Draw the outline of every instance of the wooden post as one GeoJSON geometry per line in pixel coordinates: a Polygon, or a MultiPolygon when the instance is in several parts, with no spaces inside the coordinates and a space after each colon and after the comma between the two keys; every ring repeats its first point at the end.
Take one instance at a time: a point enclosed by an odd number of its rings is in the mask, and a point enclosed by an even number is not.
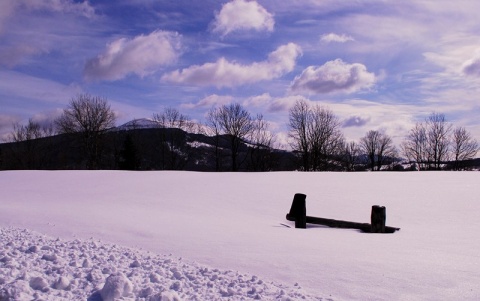
{"type": "Polygon", "coordinates": [[[306,228],[306,195],[304,194],[298,193],[296,194],[295,194],[289,214],[288,213],[287,218],[288,220],[290,216],[290,220],[293,218],[295,221],[295,228],[307,229],[306,228]]]}
{"type": "Polygon", "coordinates": [[[371,218],[371,233],[385,233],[386,215],[386,208],[383,206],[374,205],[373,207],[372,205],[371,218]]]}

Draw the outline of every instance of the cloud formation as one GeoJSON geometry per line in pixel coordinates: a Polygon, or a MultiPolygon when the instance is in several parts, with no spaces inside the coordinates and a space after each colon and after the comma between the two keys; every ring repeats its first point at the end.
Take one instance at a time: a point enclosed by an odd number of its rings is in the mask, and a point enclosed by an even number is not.
{"type": "MultiPolygon", "coordinates": [[[[84,36],[79,33],[82,22],[95,17],[95,9],[86,1],[82,2],[78,2],[67,0],[2,0],[0,3],[0,65],[5,66],[10,69],[21,63],[26,63],[25,59],[50,53],[54,48],[54,51],[61,51],[62,46],[67,44],[63,44],[64,35],[68,35],[68,32],[72,32],[71,36],[75,35],[84,36]]],[[[72,43],[68,43],[68,48],[70,53],[72,48],[72,43]]]]}
{"type": "Polygon", "coordinates": [[[477,51],[477,54],[472,58],[464,63],[462,70],[464,74],[471,76],[480,77],[480,51],[477,51]]]}
{"type": "Polygon", "coordinates": [[[289,43],[281,46],[269,54],[267,60],[260,62],[255,62],[249,65],[243,65],[236,62],[231,62],[223,57],[213,63],[208,63],[201,65],[194,65],[182,70],[177,70],[162,76],[162,81],[183,84],[189,84],[201,86],[233,87],[256,82],[278,78],[293,70],[296,64],[296,60],[302,53],[301,47],[293,43],[289,43]]]}
{"type": "Polygon", "coordinates": [[[96,80],[108,80],[112,81],[121,79],[132,73],[142,77],[157,71],[160,67],[171,64],[176,61],[179,55],[180,45],[180,35],[177,33],[157,30],[147,35],[139,35],[132,39],[122,38],[114,41],[108,45],[103,53],[92,59],[87,62],[84,69],[84,75],[87,79],[96,80]]]}
{"type": "Polygon", "coordinates": [[[88,1],[77,2],[70,0],[44,0],[40,1],[36,0],[19,0],[17,5],[23,6],[30,10],[47,10],[55,12],[70,13],[81,15],[87,17],[92,17],[96,14],[94,8],[90,5],[88,1]]]}
{"type": "Polygon", "coordinates": [[[370,122],[371,118],[369,117],[353,116],[348,117],[343,123],[343,126],[344,128],[349,127],[361,127],[365,125],[370,122]]]}
{"type": "Polygon", "coordinates": [[[221,96],[223,95],[212,94],[202,99],[196,103],[192,103],[182,104],[181,106],[182,108],[191,109],[201,108],[212,107],[219,105],[224,105],[228,104],[232,102],[234,98],[235,97],[227,95],[221,96]]]}
{"type": "Polygon", "coordinates": [[[268,113],[272,113],[283,112],[288,111],[298,100],[302,100],[310,103],[310,100],[300,95],[294,95],[283,97],[273,98],[269,93],[265,93],[260,95],[250,97],[244,100],[243,104],[247,107],[260,107],[264,108],[268,113]]]}
{"type": "MultiPolygon", "coordinates": [[[[8,115],[0,114],[0,133],[5,132],[9,129],[11,129],[13,125],[14,124],[20,121],[20,118],[17,116],[8,115]]],[[[1,138],[0,140],[1,142],[1,138]]]]}
{"type": "MultiPolygon", "coordinates": [[[[42,102],[61,104],[65,104],[75,95],[82,92],[82,90],[78,85],[74,84],[67,85],[54,81],[42,78],[26,75],[22,73],[13,71],[4,71],[0,70],[0,91],[10,96],[11,99],[28,99],[35,100],[35,103],[42,102]]],[[[23,113],[30,113],[31,108],[23,106],[20,111],[23,113]]]]}
{"type": "Polygon", "coordinates": [[[325,34],[321,36],[320,40],[323,42],[327,43],[334,42],[341,43],[345,43],[350,41],[354,41],[354,38],[350,36],[348,36],[344,34],[340,35],[333,33],[328,33],[330,34],[325,34]]]}
{"type": "Polygon", "coordinates": [[[263,106],[270,103],[273,100],[272,95],[271,97],[269,93],[263,93],[263,94],[250,97],[244,100],[243,105],[248,106],[258,107],[263,106]]]}
{"type": "Polygon", "coordinates": [[[16,12],[20,10],[33,11],[47,11],[61,13],[69,13],[90,18],[95,16],[95,9],[90,5],[88,1],[78,2],[70,0],[44,0],[40,1],[36,0],[2,0],[0,3],[0,34],[4,28],[4,24],[8,19],[13,17],[16,12]]]}
{"type": "Polygon", "coordinates": [[[218,33],[224,36],[236,31],[247,31],[249,30],[273,32],[275,22],[272,14],[270,13],[263,7],[255,1],[234,0],[223,5],[221,11],[215,14],[215,19],[213,23],[213,32],[218,33]]]}
{"type": "Polygon", "coordinates": [[[279,98],[273,99],[269,105],[268,104],[267,111],[270,113],[284,112],[290,109],[299,100],[303,100],[309,102],[310,102],[310,100],[302,96],[294,95],[295,96],[290,96],[279,98]]]}
{"type": "Polygon", "coordinates": [[[350,64],[345,63],[340,58],[333,61],[330,61],[319,67],[311,66],[307,67],[302,73],[294,79],[291,85],[291,91],[296,92],[300,92],[321,94],[338,92],[351,93],[370,87],[375,83],[376,79],[375,74],[368,72],[366,66],[358,63],[350,64]]]}
{"type": "Polygon", "coordinates": [[[5,23],[7,19],[11,17],[15,9],[16,4],[14,0],[5,0],[0,2],[0,34],[3,32],[4,28],[4,23],[5,23]]]}

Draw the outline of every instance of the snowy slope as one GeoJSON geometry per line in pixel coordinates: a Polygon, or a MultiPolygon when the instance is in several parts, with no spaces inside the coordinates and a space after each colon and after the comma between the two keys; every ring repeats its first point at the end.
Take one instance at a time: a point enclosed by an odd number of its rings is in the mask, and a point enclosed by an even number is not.
{"type": "MultiPolygon", "coordinates": [[[[0,172],[1,214],[0,226],[30,229],[71,242],[78,239],[84,243],[90,238],[104,242],[148,251],[158,255],[171,254],[195,265],[206,266],[223,271],[236,271],[274,282],[268,289],[286,287],[285,293],[301,290],[306,297],[314,296],[339,300],[480,300],[480,252],[479,188],[480,173],[473,172],[403,173],[232,173],[69,171],[50,172],[20,171],[16,172],[0,172]],[[293,224],[284,219],[296,191],[307,194],[307,215],[364,222],[368,222],[372,204],[387,206],[387,225],[401,227],[402,231],[389,235],[365,234],[358,231],[313,227],[303,230],[284,227],[280,223],[293,224]]],[[[279,297],[271,295],[267,300],[279,297]]]]}

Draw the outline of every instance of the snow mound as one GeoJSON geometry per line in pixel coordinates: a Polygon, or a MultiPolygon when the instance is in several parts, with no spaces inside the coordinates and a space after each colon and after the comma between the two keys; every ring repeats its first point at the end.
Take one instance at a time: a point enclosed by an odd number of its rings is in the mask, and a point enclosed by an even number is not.
{"type": "Polygon", "coordinates": [[[122,273],[117,273],[109,276],[106,280],[106,282],[100,293],[101,297],[102,297],[103,301],[113,301],[119,298],[124,297],[128,297],[132,294],[133,286],[129,279],[122,273]]]}
{"type": "Polygon", "coordinates": [[[28,230],[13,228],[0,228],[0,236],[2,240],[0,247],[0,301],[44,300],[61,301],[72,300],[105,301],[127,300],[150,301],[211,300],[323,300],[309,295],[297,286],[293,288],[260,279],[254,275],[241,274],[234,271],[224,271],[207,267],[168,255],[161,255],[111,244],[105,244],[92,239],[70,241],[50,238],[28,230]]]}

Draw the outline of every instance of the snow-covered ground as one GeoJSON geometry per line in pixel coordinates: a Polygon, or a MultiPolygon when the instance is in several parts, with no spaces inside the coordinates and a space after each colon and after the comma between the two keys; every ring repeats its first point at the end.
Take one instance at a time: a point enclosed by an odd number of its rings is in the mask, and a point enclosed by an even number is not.
{"type": "Polygon", "coordinates": [[[71,171],[2,171],[0,175],[0,224],[1,229],[0,263],[0,296],[9,296],[13,300],[111,300],[115,294],[126,300],[247,300],[256,298],[270,300],[480,300],[480,227],[479,172],[349,173],[234,173],[71,171]],[[310,226],[305,230],[284,227],[280,224],[294,225],[284,219],[296,192],[307,193],[307,215],[369,223],[371,205],[387,206],[387,225],[400,227],[401,231],[394,234],[367,234],[354,230],[310,226]]]}
{"type": "Polygon", "coordinates": [[[2,263],[0,271],[0,300],[24,301],[33,300],[77,300],[100,301],[129,300],[165,301],[186,300],[238,300],[243,299],[262,300],[322,300],[306,295],[298,286],[290,288],[272,283],[268,283],[254,275],[241,274],[237,271],[213,269],[193,263],[186,262],[171,255],[166,256],[111,244],[106,244],[92,239],[68,241],[50,238],[29,231],[12,228],[3,228],[0,232],[4,244],[0,247],[0,262],[2,263]]]}

